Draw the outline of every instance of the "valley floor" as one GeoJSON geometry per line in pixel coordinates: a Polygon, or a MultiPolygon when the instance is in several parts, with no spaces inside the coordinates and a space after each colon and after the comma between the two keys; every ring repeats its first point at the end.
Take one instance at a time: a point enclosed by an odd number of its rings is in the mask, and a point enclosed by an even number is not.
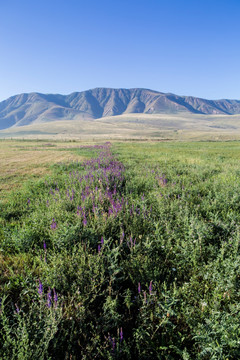
{"type": "Polygon", "coordinates": [[[208,142],[131,141],[117,142],[77,142],[1,140],[0,200],[0,358],[5,359],[167,359],[238,359],[240,355],[240,289],[239,285],[240,243],[240,181],[240,141],[208,142]]]}

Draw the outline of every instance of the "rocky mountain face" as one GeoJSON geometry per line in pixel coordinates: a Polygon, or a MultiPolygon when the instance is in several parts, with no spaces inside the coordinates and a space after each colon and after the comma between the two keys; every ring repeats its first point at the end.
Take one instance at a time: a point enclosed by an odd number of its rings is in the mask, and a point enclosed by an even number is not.
{"type": "Polygon", "coordinates": [[[0,129],[5,129],[12,126],[21,126],[35,123],[39,123],[60,120],[81,120],[92,121],[95,119],[103,117],[133,113],[158,114],[173,114],[182,113],[207,114],[220,114],[227,115],[240,114],[240,100],[209,100],[188,96],[180,96],[168,93],[163,93],[146,89],[123,89],[97,88],[95,89],[79,92],[75,92],[69,95],[32,93],[16,95],[4,101],[0,102],[0,129]]]}

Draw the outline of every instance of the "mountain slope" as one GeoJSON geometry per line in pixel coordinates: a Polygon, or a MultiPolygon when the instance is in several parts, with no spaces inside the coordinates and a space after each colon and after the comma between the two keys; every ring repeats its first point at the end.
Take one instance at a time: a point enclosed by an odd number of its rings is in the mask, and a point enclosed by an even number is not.
{"type": "Polygon", "coordinates": [[[72,120],[77,121],[82,120],[91,121],[98,118],[135,113],[150,114],[175,114],[182,113],[226,115],[240,114],[240,100],[209,100],[187,96],[180,96],[173,94],[168,94],[146,89],[121,89],[97,88],[81,92],[75,92],[69,95],[32,93],[16,95],[4,101],[0,102],[0,129],[5,129],[14,126],[22,126],[37,123],[41,123],[60,120],[72,120]]]}

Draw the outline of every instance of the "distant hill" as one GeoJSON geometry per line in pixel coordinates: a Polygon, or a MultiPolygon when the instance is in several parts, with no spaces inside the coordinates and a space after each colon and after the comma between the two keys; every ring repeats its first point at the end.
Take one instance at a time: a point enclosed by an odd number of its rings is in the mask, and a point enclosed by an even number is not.
{"type": "Polygon", "coordinates": [[[13,126],[16,127],[62,120],[66,121],[70,120],[93,121],[96,119],[119,115],[138,113],[139,114],[182,114],[186,113],[190,114],[223,115],[229,115],[240,114],[240,100],[209,100],[188,96],[180,96],[168,93],[163,93],[146,89],[123,89],[98,88],[81,92],[75,92],[69,95],[32,93],[16,95],[11,97],[4,101],[0,102],[0,129],[6,129],[13,126]]]}

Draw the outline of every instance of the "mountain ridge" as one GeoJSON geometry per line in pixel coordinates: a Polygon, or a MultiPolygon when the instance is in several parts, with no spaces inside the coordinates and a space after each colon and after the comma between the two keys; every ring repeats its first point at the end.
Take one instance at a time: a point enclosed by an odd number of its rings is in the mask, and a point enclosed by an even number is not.
{"type": "Polygon", "coordinates": [[[216,115],[231,115],[240,114],[240,100],[220,99],[222,100],[210,100],[189,96],[182,96],[170,93],[165,93],[149,89],[137,88],[126,89],[122,88],[117,89],[113,88],[95,88],[80,92],[74,92],[68,95],[56,94],[45,94],[36,92],[19,94],[0,102],[0,130],[12,127],[62,120],[66,121],[70,120],[79,121],[77,120],[93,121],[96,119],[112,116],[137,113],[142,114],[175,114],[182,113],[216,115]]]}

